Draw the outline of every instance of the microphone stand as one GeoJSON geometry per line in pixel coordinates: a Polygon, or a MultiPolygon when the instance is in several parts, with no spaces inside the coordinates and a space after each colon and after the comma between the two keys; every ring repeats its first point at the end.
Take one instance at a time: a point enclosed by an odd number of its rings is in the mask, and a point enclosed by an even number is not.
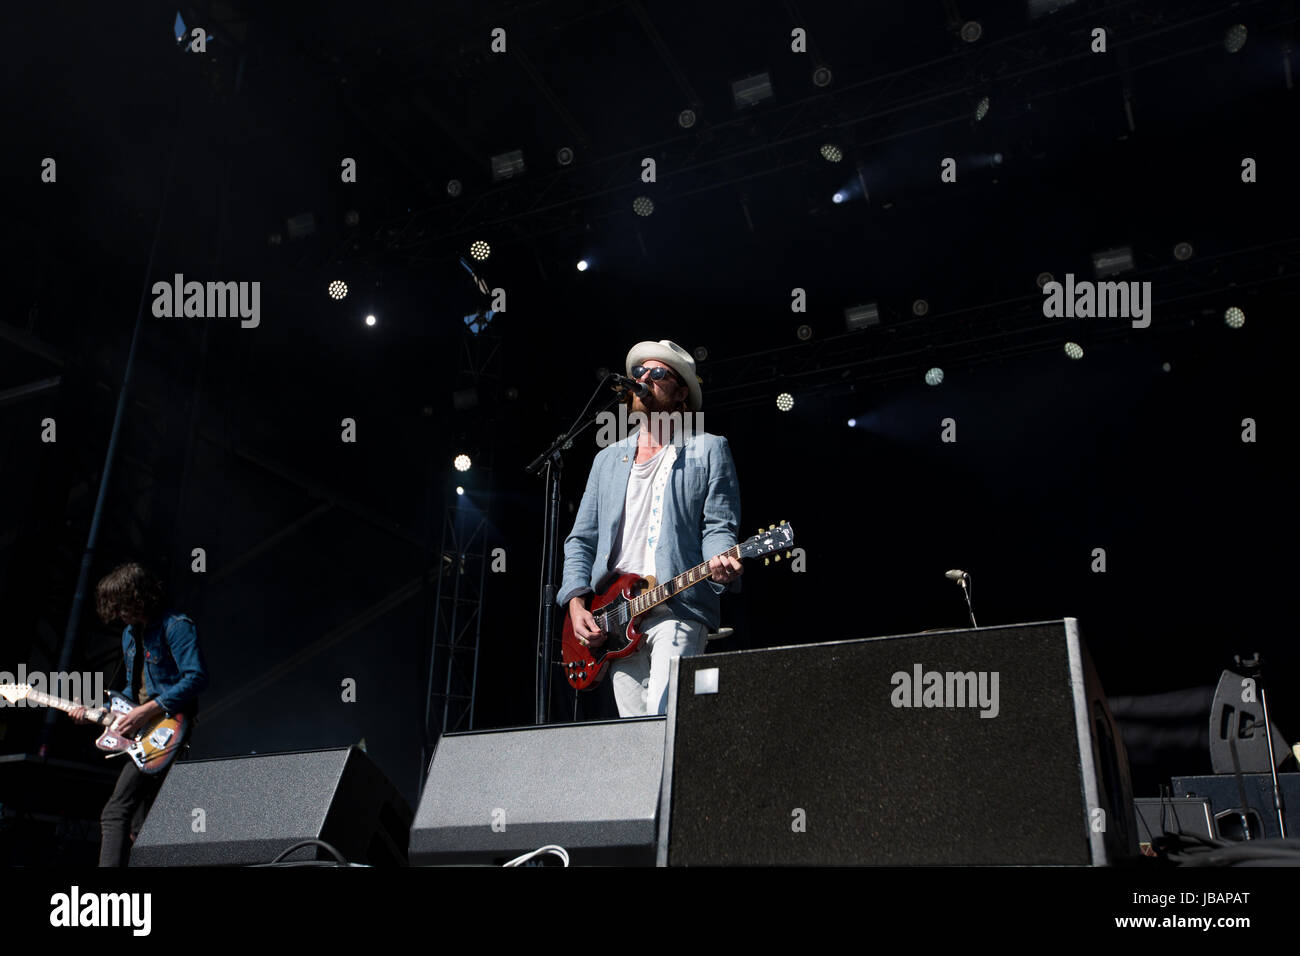
{"type": "Polygon", "coordinates": [[[610,374],[602,381],[571,428],[556,438],[547,449],[525,468],[527,474],[536,474],[544,468],[547,488],[544,523],[543,562],[543,576],[536,648],[535,724],[544,724],[549,720],[551,672],[551,641],[554,629],[557,592],[558,528],[561,476],[563,464],[561,451],[573,438],[592,424],[606,411],[622,400],[623,391],[618,391],[613,398],[590,416],[586,414],[603,388],[616,376],[610,374]]]}
{"type": "Polygon", "coordinates": [[[964,593],[972,625],[973,628],[978,628],[973,610],[971,590],[968,585],[969,574],[963,574],[960,583],[964,593]]]}

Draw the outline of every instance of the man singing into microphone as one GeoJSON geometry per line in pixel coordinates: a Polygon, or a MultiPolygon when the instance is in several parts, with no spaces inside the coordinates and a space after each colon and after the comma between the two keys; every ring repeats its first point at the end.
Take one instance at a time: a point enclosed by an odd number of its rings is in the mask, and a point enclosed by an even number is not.
{"type": "Polygon", "coordinates": [[[719,626],[719,596],[744,572],[740,559],[722,554],[737,544],[740,508],[737,478],[727,439],[701,431],[687,435],[680,427],[683,414],[701,410],[702,393],[693,357],[671,340],[638,342],[626,356],[626,373],[646,388],[645,395],[631,393],[632,421],[641,421],[637,433],[597,453],[571,534],[566,538],[564,568],[558,603],[569,611],[575,637],[594,648],[605,642],[584,597],[598,590],[606,577],[630,572],[661,583],[709,559],[711,578],[655,607],[639,624],[645,638],[638,652],[612,663],[610,675],[620,717],[665,714],[670,660],[703,652],[708,629],[719,626]]]}

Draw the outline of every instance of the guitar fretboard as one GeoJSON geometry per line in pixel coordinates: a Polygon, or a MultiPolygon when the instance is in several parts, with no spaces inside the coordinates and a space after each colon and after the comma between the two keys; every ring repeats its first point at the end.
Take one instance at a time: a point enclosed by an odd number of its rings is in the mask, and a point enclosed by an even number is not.
{"type": "MultiPolygon", "coordinates": [[[[74,701],[50,695],[30,688],[24,695],[25,699],[33,703],[69,712],[81,705],[74,701]]],[[[103,724],[107,723],[106,718],[111,716],[106,710],[87,706],[86,719],[103,724]]]]}
{"type": "MultiPolygon", "coordinates": [[[[645,613],[657,605],[682,592],[710,576],[709,562],[706,561],[660,585],[643,592],[629,602],[630,616],[635,617],[645,613]]],[[[740,546],[736,545],[719,554],[739,558],[740,554],[740,546]]]]}

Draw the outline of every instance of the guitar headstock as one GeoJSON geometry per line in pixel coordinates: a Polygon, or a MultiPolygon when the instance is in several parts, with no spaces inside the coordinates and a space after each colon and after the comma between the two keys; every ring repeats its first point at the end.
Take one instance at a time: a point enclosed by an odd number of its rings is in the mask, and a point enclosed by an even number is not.
{"type": "Polygon", "coordinates": [[[759,557],[780,551],[791,546],[794,540],[792,526],[783,521],[778,525],[771,525],[767,531],[761,531],[756,535],[739,544],[740,557],[745,558],[759,557]]]}
{"type": "Polygon", "coordinates": [[[0,697],[2,697],[11,704],[17,703],[19,701],[26,698],[33,689],[30,684],[0,684],[0,697]]]}

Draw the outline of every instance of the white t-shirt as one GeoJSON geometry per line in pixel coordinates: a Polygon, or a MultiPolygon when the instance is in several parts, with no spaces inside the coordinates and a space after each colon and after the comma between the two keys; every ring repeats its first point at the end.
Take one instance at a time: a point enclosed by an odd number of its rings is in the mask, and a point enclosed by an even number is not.
{"type": "Polygon", "coordinates": [[[655,550],[659,539],[667,481],[677,456],[677,446],[671,442],[644,463],[633,462],[626,493],[623,523],[613,550],[615,557],[611,564],[612,568],[623,573],[634,573],[643,576],[655,576],[655,550]]]}

